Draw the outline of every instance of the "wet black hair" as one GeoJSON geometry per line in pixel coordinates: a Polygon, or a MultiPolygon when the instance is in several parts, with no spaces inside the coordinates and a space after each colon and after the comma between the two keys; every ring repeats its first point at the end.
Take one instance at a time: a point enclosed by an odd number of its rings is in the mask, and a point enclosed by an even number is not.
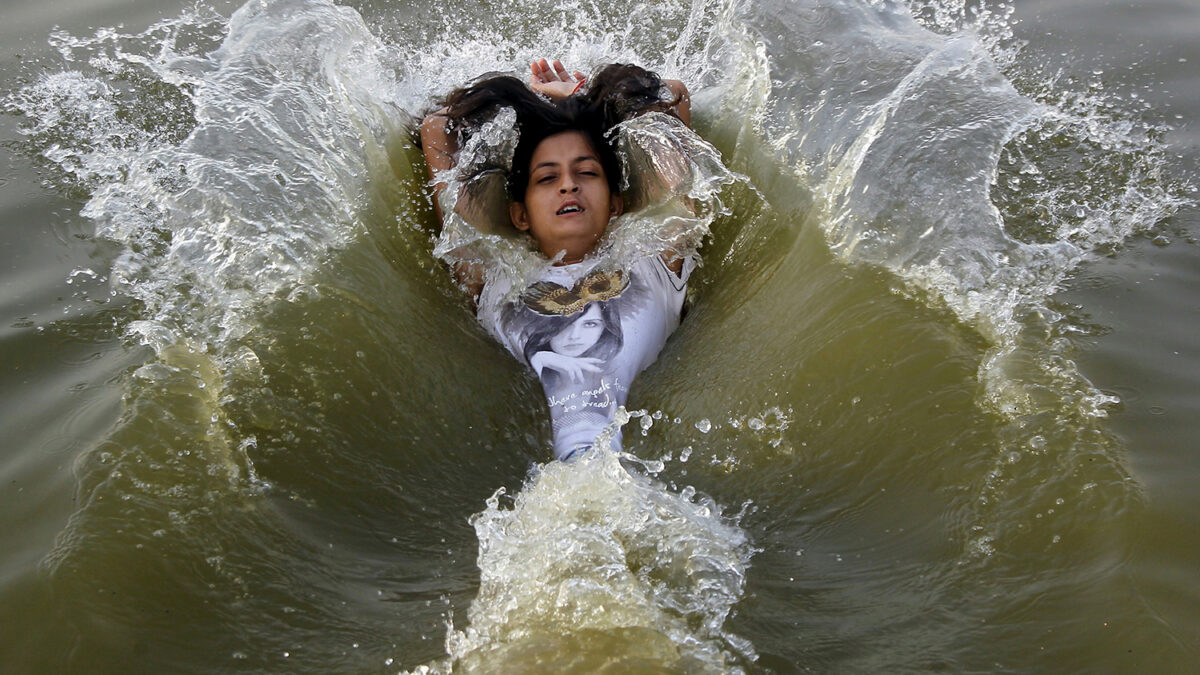
{"type": "Polygon", "coordinates": [[[459,136],[460,144],[504,107],[512,108],[516,114],[519,137],[508,176],[507,189],[510,200],[523,203],[529,179],[530,165],[535,148],[546,138],[563,132],[576,131],[583,132],[598,155],[612,193],[620,193],[621,166],[615,150],[615,139],[610,132],[617,124],[648,111],[669,111],[679,100],[664,99],[665,84],[657,74],[632,64],[609,64],[588,79],[586,87],[580,92],[556,101],[549,100],[532,91],[524,82],[510,75],[488,74],[466,87],[455,90],[443,102],[451,127],[459,136]]]}

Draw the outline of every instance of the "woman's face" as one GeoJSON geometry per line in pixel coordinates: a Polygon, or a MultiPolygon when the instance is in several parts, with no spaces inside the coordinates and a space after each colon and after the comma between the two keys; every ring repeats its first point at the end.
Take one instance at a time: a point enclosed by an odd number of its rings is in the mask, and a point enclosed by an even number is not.
{"type": "Polygon", "coordinates": [[[529,180],[523,202],[513,202],[510,206],[512,221],[518,229],[529,232],[549,259],[563,253],[562,263],[578,262],[589,252],[604,233],[610,218],[621,213],[621,197],[611,193],[605,171],[597,153],[583,132],[569,131],[550,136],[538,144],[531,158],[529,180]]]}
{"type": "Polygon", "coordinates": [[[579,357],[587,351],[598,342],[604,330],[604,322],[598,303],[592,302],[587,307],[579,318],[562,329],[550,339],[550,349],[559,354],[572,357],[579,357]]]}

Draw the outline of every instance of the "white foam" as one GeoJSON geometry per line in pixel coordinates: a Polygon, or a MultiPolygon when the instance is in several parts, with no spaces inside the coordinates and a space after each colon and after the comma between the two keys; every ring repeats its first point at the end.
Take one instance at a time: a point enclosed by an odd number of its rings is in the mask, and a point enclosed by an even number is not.
{"type": "Polygon", "coordinates": [[[637,469],[635,459],[595,448],[573,463],[555,462],[542,466],[510,501],[502,489],[488,501],[487,509],[471,518],[479,539],[480,593],[469,609],[466,626],[447,635],[448,661],[427,667],[439,670],[487,663],[489,668],[520,668],[536,645],[563,651],[554,658],[583,658],[585,663],[606,663],[623,649],[649,651],[663,667],[682,667],[692,672],[739,672],[738,663],[754,658],[752,646],[723,627],[732,608],[741,598],[751,549],[743,531],[722,515],[718,505],[689,488],[678,494],[637,469]]]}

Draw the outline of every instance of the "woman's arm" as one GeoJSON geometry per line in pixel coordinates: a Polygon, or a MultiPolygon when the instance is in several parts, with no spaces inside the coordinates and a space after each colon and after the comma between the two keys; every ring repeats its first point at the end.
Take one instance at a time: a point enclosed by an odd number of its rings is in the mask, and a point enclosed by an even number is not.
{"type": "MultiPolygon", "coordinates": [[[[431,184],[435,180],[438,173],[454,167],[458,147],[455,139],[449,128],[450,120],[444,108],[424,117],[420,130],[421,144],[431,184]]],[[[467,290],[473,301],[477,299],[484,285],[483,270],[481,264],[464,261],[458,261],[451,264],[451,271],[457,283],[467,290]]],[[[433,206],[439,223],[444,221],[438,195],[449,185],[444,182],[433,183],[433,206]]]]}
{"type": "Polygon", "coordinates": [[[691,120],[690,109],[690,94],[686,86],[682,81],[676,80],[663,80],[664,85],[668,87],[677,100],[670,110],[686,125],[690,127],[691,120]]]}
{"type": "Polygon", "coordinates": [[[560,354],[553,351],[539,351],[530,358],[530,364],[540,378],[545,369],[554,370],[569,378],[572,382],[581,382],[586,374],[601,372],[605,364],[601,359],[592,357],[572,357],[560,354]]]}
{"type": "MultiPolygon", "coordinates": [[[[431,184],[435,179],[437,174],[454,166],[457,144],[448,127],[450,120],[444,108],[425,117],[420,129],[421,146],[426,160],[431,184]]],[[[437,196],[448,186],[444,181],[433,185],[433,202],[436,213],[440,223],[443,216],[437,196]]]]}
{"type": "MultiPolygon", "coordinates": [[[[664,80],[664,85],[668,87],[677,101],[670,109],[686,126],[690,127],[691,120],[690,107],[690,93],[684,82],[677,80],[664,80]]],[[[673,250],[666,250],[659,255],[669,270],[678,277],[682,274],[685,259],[673,250]]]]}

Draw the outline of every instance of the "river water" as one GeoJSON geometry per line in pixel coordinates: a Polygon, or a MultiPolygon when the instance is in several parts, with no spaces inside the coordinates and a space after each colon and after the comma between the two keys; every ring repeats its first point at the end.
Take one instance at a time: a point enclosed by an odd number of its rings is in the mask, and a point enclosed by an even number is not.
{"type": "Polygon", "coordinates": [[[252,672],[1191,672],[1200,653],[1200,471],[1198,165],[1200,154],[1200,5],[1192,1],[964,3],[951,0],[701,0],[632,5],[598,0],[553,7],[523,0],[428,5],[314,0],[13,2],[2,11],[0,218],[0,519],[0,669],[7,673],[252,672]],[[623,456],[597,452],[572,465],[550,462],[550,429],[539,383],[484,333],[433,251],[437,227],[423,188],[424,166],[408,130],[441,93],[488,70],[518,70],[534,56],[557,56],[584,69],[631,60],[690,83],[696,128],[738,176],[723,187],[681,328],[631,392],[623,456]]]}

